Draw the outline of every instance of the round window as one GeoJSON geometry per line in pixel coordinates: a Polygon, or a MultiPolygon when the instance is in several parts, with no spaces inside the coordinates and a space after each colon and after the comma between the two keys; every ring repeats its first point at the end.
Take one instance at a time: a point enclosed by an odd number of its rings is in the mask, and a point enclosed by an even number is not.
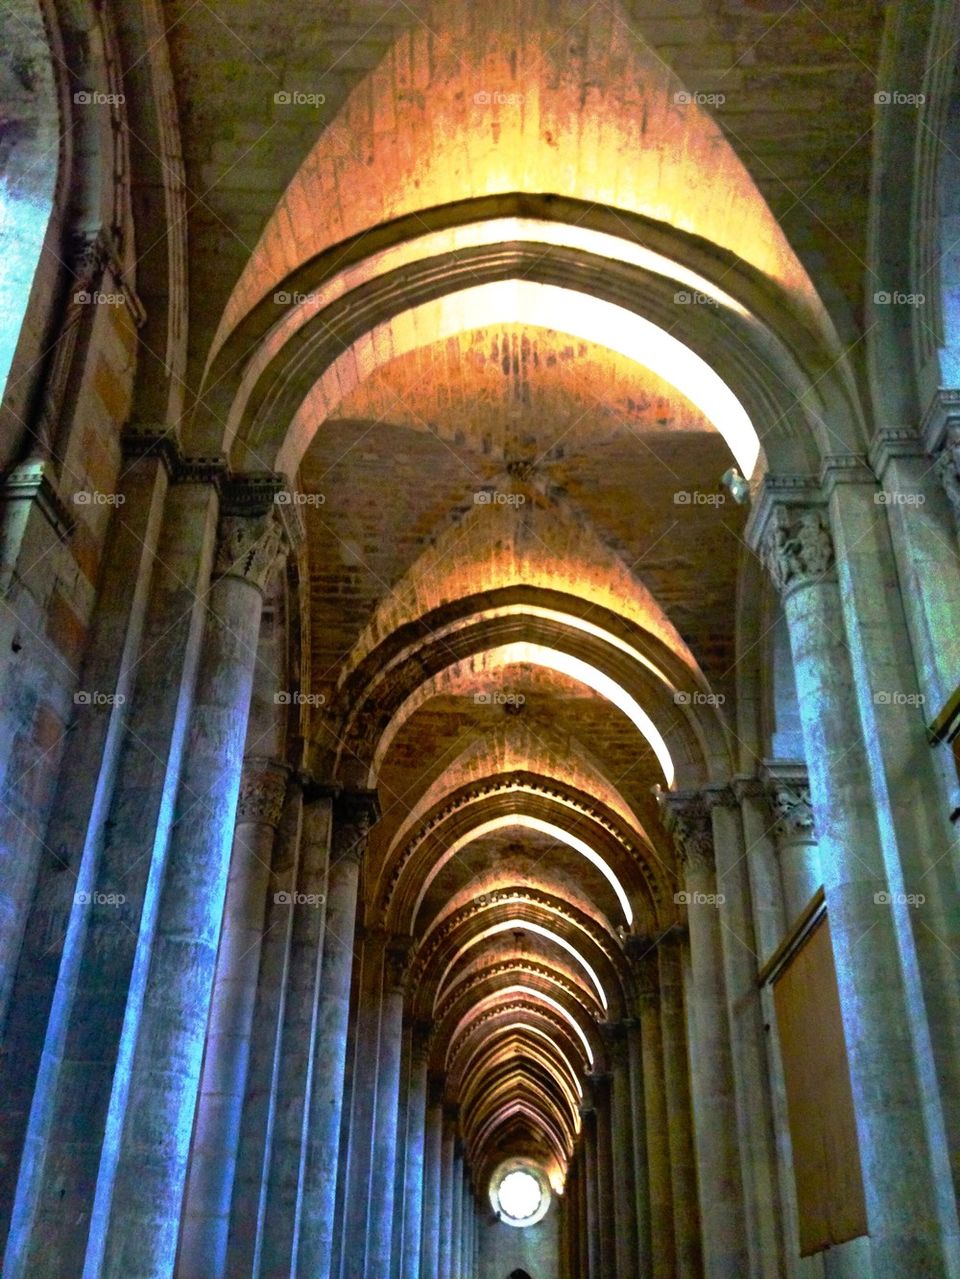
{"type": "Polygon", "coordinates": [[[541,1220],[548,1210],[550,1201],[550,1188],[547,1178],[537,1166],[522,1160],[512,1160],[500,1166],[492,1179],[491,1188],[491,1198],[493,1206],[502,1220],[507,1224],[518,1227],[530,1226],[541,1220]]]}

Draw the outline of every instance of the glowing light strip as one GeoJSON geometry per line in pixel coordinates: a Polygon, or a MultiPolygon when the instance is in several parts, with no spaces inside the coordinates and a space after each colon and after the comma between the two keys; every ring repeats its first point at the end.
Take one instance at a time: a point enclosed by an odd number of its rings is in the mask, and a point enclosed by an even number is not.
{"type": "Polygon", "coordinates": [[[610,884],[620,903],[628,925],[632,924],[633,912],[629,899],[618,878],[607,862],[584,841],[553,824],[536,817],[523,814],[508,814],[496,817],[480,824],[453,842],[447,849],[443,857],[437,860],[426,875],[414,908],[415,917],[433,880],[461,849],[495,831],[515,826],[537,831],[565,844],[579,853],[602,873],[610,884]]]}
{"type": "MultiPolygon", "coordinates": [[[[450,960],[441,976],[434,1005],[434,1010],[442,995],[445,981],[452,967],[462,956],[464,952],[488,937],[510,930],[524,930],[532,932],[554,942],[573,957],[586,972],[598,994],[599,1000],[605,1011],[608,1007],[608,1001],[604,989],[596,972],[584,957],[566,939],[537,923],[515,918],[492,925],[477,935],[465,941],[457,954],[450,960]]],[[[518,897],[516,902],[520,903],[522,899],[518,897]]]]}

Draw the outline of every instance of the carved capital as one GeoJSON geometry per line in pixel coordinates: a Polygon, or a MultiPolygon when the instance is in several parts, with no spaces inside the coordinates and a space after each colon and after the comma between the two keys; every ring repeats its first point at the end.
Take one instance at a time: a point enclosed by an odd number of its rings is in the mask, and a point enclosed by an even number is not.
{"type": "Polygon", "coordinates": [[[413,1065],[426,1065],[429,1059],[434,1023],[426,1018],[419,1018],[413,1021],[411,1029],[411,1049],[413,1065]]]}
{"type": "Polygon", "coordinates": [[[834,545],[826,514],[821,506],[788,506],[780,504],[773,508],[769,527],[763,541],[762,556],[777,588],[783,593],[822,578],[833,571],[835,563],[834,545]]]}
{"type": "Polygon", "coordinates": [[[221,517],[217,548],[215,571],[217,577],[234,577],[246,581],[260,590],[264,589],[272,571],[278,562],[282,547],[282,528],[272,509],[268,514],[249,516],[226,515],[221,517]]]}
{"type": "Polygon", "coordinates": [[[446,1086],[446,1076],[442,1073],[432,1073],[428,1075],[427,1090],[427,1102],[428,1106],[443,1106],[446,1086]]]}
{"type": "Polygon", "coordinates": [[[346,858],[360,864],[365,851],[369,831],[379,817],[379,801],[375,790],[362,791],[344,791],[335,797],[333,813],[333,851],[335,860],[346,858]]]}
{"type": "Polygon", "coordinates": [[[385,988],[391,992],[403,994],[410,974],[414,945],[413,939],[408,936],[396,936],[389,939],[384,954],[384,978],[385,988]]]}
{"type": "Polygon", "coordinates": [[[815,838],[813,809],[811,804],[809,786],[805,784],[778,782],[771,786],[770,796],[771,808],[776,819],[775,832],[778,837],[794,839],[804,837],[811,839],[815,838]]]}
{"type": "Polygon", "coordinates": [[[618,1065],[626,1064],[628,1051],[627,1030],[626,1023],[622,1022],[598,1022],[598,1027],[606,1045],[611,1062],[618,1065]]]}
{"type": "Polygon", "coordinates": [[[960,423],[950,422],[947,426],[942,446],[936,456],[935,466],[937,474],[947,496],[958,530],[960,530],[960,423]]]}
{"type": "Polygon", "coordinates": [[[242,822],[256,822],[278,827],[281,818],[286,791],[289,770],[283,765],[272,759],[251,758],[245,761],[242,774],[236,820],[238,824],[242,822]]]}
{"type": "Polygon", "coordinates": [[[657,796],[663,822],[667,830],[671,835],[680,861],[696,871],[712,870],[714,866],[713,833],[709,805],[701,793],[660,792],[657,796]]]}

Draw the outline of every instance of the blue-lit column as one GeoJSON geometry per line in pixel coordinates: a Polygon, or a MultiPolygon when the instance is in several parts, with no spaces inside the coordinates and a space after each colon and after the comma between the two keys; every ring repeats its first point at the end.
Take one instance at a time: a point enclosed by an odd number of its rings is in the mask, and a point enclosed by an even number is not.
{"type": "Polygon", "coordinates": [[[418,1023],[413,1026],[411,1048],[407,1108],[406,1140],[403,1154],[404,1169],[403,1234],[401,1253],[401,1279],[421,1279],[421,1254],[426,1184],[426,1132],[428,1039],[429,1027],[418,1023]]]}
{"type": "Polygon", "coordinates": [[[177,1270],[178,1279],[221,1279],[225,1275],[230,1206],[246,1081],[268,883],[275,835],[280,821],[289,770],[275,760],[252,757],[244,761],[226,900],[191,1153],[177,1270]]]}
{"type": "MultiPolygon", "coordinates": [[[[872,664],[883,624],[888,645],[895,630],[884,612],[897,583],[875,581],[881,598],[869,605],[860,592],[884,562],[875,527],[865,517],[860,482],[837,483],[834,520],[860,531],[862,545],[851,540],[841,570],[841,584],[830,521],[818,490],[804,494],[793,485],[782,501],[772,499],[769,479],[766,498],[752,516],[752,533],[781,592],[790,638],[855,1106],[874,1279],[898,1279],[905,1274],[954,1276],[959,1272],[956,1211],[929,1036],[913,949],[903,865],[891,847],[920,814],[903,813],[888,831],[880,829],[887,791],[869,756],[881,773],[892,727],[885,717],[868,752],[862,736],[861,701],[876,694],[875,678],[903,680],[902,654],[889,652],[886,672],[872,664]],[[852,610],[865,609],[849,639],[844,593],[852,610]]],[[[900,803],[912,802],[908,764],[900,803]]]]}
{"type": "Polygon", "coordinates": [[[443,1127],[443,1079],[428,1075],[424,1138],[423,1213],[422,1220],[420,1273],[411,1279],[439,1279],[439,1260],[443,1127]]]}
{"type": "Polygon", "coordinates": [[[705,1279],[724,1279],[728,1276],[750,1274],[743,1186],[740,1168],[735,1084],[724,974],[724,964],[712,822],[709,807],[700,793],[672,793],[660,795],[661,809],[667,829],[672,833],[684,876],[684,900],[689,933],[690,962],[686,1006],[692,1039],[689,1053],[695,1143],[702,1228],[705,1279]]]}
{"type": "Polygon", "coordinates": [[[332,1269],[337,1181],[350,1008],[360,868],[370,828],[380,815],[375,791],[345,791],[334,800],[332,845],[327,883],[326,925],[323,944],[322,971],[316,1021],[305,1163],[303,1174],[303,1204],[296,1275],[306,1279],[329,1279],[332,1269]]]}
{"type": "Polygon", "coordinates": [[[138,1024],[129,1026],[115,1080],[108,1131],[115,1135],[103,1153],[86,1262],[87,1272],[103,1279],[166,1279],[173,1271],[186,1171],[227,881],[265,580],[278,560],[281,532],[271,497],[245,486],[234,491],[221,524],[214,583],[209,594],[196,691],[185,750],[170,847],[138,1024]]]}
{"type": "Polygon", "coordinates": [[[453,1279],[453,1270],[454,1175],[457,1115],[457,1107],[452,1105],[444,1106],[440,1175],[440,1210],[438,1279],[453,1279]]]}
{"type": "Polygon", "coordinates": [[[451,1244],[452,1253],[451,1260],[451,1279],[462,1279],[461,1269],[464,1193],[464,1183],[462,1151],[459,1140],[455,1144],[453,1172],[453,1202],[451,1244]]]}

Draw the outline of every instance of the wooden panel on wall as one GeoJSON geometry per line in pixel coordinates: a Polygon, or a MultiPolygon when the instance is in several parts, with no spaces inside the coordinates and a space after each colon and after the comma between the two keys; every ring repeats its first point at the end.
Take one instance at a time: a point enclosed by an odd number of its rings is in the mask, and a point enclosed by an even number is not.
{"type": "Polygon", "coordinates": [[[774,979],[774,998],[785,1080],[798,1205],[801,1255],[806,1256],[868,1232],[853,1102],[829,925],[825,914],[774,979]]]}

